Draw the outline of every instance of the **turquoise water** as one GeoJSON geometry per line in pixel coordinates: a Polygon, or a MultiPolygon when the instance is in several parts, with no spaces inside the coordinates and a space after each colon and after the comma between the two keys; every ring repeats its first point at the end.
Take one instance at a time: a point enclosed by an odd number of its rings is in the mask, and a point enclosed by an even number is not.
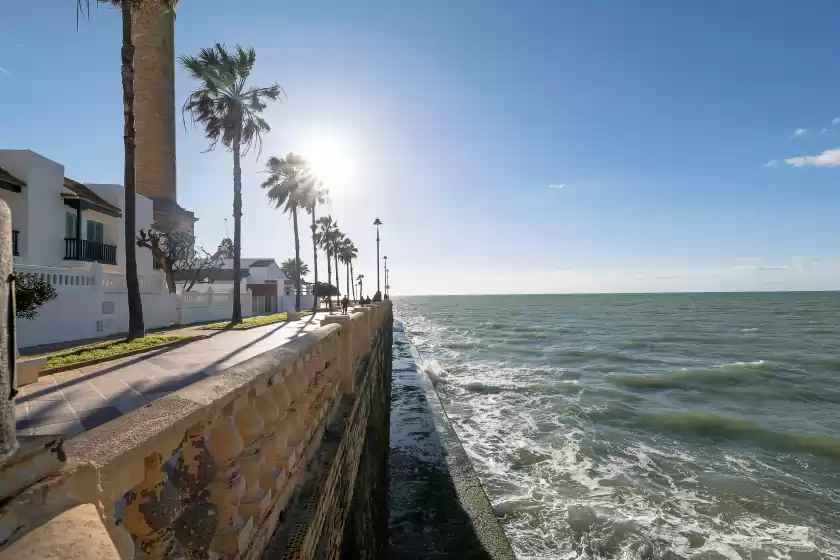
{"type": "Polygon", "coordinates": [[[394,304],[430,375],[520,558],[548,559],[567,558],[840,559],[840,293],[810,293],[396,297],[394,304]]]}

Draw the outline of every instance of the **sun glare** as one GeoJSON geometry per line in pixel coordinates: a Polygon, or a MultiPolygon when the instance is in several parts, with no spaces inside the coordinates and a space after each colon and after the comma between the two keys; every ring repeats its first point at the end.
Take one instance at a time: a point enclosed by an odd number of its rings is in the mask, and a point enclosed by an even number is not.
{"type": "Polygon", "coordinates": [[[356,164],[352,149],[345,140],[336,134],[318,133],[306,142],[302,153],[311,163],[312,167],[315,172],[332,192],[339,192],[347,190],[353,184],[356,164]]]}

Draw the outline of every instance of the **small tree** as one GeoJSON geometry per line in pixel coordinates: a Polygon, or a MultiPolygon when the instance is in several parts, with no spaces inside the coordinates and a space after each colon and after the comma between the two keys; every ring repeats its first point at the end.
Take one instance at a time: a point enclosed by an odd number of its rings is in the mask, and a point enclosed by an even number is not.
{"type": "Polygon", "coordinates": [[[195,246],[195,238],[191,233],[178,231],[166,233],[152,230],[145,231],[141,229],[136,240],[138,247],[144,247],[150,250],[166,276],[167,285],[170,293],[176,292],[175,272],[189,272],[182,280],[182,291],[190,291],[203,274],[208,271],[222,269],[223,261],[219,252],[211,254],[201,247],[195,246]]]}
{"type": "Polygon", "coordinates": [[[294,258],[287,258],[281,265],[281,270],[286,277],[294,282],[297,287],[302,281],[303,277],[309,274],[309,266],[300,260],[296,262],[294,258]]]}
{"type": "Polygon", "coordinates": [[[34,273],[18,273],[16,277],[15,289],[16,317],[31,320],[35,319],[38,313],[39,308],[47,302],[57,298],[57,293],[54,287],[40,276],[34,273]]]}
{"type": "Polygon", "coordinates": [[[331,297],[340,295],[338,290],[334,285],[318,282],[316,287],[319,299],[320,298],[323,300],[329,300],[331,297]]]}
{"type": "Polygon", "coordinates": [[[234,254],[233,243],[231,239],[225,236],[222,240],[217,250],[220,257],[227,259],[232,259],[234,254]]]}

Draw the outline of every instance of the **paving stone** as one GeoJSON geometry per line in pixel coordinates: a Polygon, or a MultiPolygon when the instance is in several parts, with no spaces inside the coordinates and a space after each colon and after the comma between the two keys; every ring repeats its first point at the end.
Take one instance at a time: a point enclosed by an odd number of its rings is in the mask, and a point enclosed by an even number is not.
{"type": "Polygon", "coordinates": [[[143,379],[122,379],[124,383],[130,386],[135,391],[142,394],[161,392],[160,384],[148,378],[143,379]]]}
{"type": "Polygon", "coordinates": [[[82,398],[70,399],[69,401],[71,405],[78,414],[80,410],[86,410],[100,408],[109,406],[109,400],[97,394],[95,397],[93,396],[86,398],[82,398]]]}
{"type": "Polygon", "coordinates": [[[32,435],[64,435],[66,439],[84,432],[86,430],[79,421],[71,421],[69,422],[62,422],[45,425],[36,426],[32,431],[32,435]]]}
{"type": "Polygon", "coordinates": [[[27,419],[17,423],[23,427],[33,427],[42,425],[73,421],[77,421],[77,416],[75,412],[66,401],[31,401],[29,404],[29,413],[27,419]]]}
{"type": "Polygon", "coordinates": [[[75,385],[68,387],[62,388],[62,392],[66,400],[70,401],[83,400],[89,400],[99,398],[103,396],[90,384],[86,382],[81,384],[75,385]]]}
{"type": "Polygon", "coordinates": [[[106,398],[116,398],[128,392],[134,392],[126,383],[116,377],[111,376],[99,379],[94,379],[88,382],[106,398]]]}
{"type": "Polygon", "coordinates": [[[81,378],[81,373],[77,370],[68,370],[70,371],[59,372],[52,375],[53,379],[60,385],[65,382],[70,381],[81,378]]]}
{"type": "Polygon", "coordinates": [[[79,412],[79,417],[85,430],[89,430],[121,416],[122,412],[117,408],[112,406],[81,410],[79,412]]]}
{"type": "Polygon", "coordinates": [[[41,377],[38,382],[27,386],[23,387],[21,391],[21,397],[24,400],[30,400],[35,398],[44,399],[48,398],[57,399],[63,399],[58,387],[51,376],[44,377],[41,377]]]}

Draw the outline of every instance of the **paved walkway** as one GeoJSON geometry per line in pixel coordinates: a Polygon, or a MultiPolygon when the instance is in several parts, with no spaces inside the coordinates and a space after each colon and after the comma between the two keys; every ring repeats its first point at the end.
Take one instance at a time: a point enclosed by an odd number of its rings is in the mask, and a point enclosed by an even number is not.
{"type": "Polygon", "coordinates": [[[297,321],[274,324],[247,330],[227,331],[182,346],[153,350],[125,358],[41,377],[37,383],[23,387],[15,402],[18,435],[62,434],[71,437],[109,421],[165,395],[280,345],[320,326],[320,321],[326,314],[320,313],[297,321]]]}

